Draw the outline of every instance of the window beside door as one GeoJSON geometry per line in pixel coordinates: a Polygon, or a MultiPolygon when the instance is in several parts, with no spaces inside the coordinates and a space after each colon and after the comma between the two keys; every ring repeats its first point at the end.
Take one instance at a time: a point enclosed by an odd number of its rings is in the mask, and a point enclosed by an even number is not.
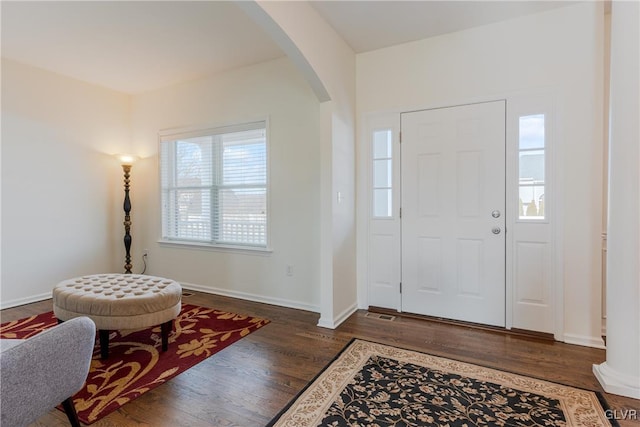
{"type": "Polygon", "coordinates": [[[519,116],[519,160],[518,164],[519,176],[519,220],[542,220],[546,219],[545,192],[545,114],[540,114],[519,116]]]}
{"type": "Polygon", "coordinates": [[[393,162],[392,129],[384,129],[382,130],[375,130],[372,134],[372,172],[373,170],[372,200],[373,218],[378,219],[392,218],[393,206],[393,177],[392,166],[393,162]]]}

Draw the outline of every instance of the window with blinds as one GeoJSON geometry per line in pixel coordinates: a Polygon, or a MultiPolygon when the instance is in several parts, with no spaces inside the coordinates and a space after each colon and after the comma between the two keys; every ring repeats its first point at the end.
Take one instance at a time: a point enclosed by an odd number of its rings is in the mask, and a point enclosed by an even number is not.
{"type": "Polygon", "coordinates": [[[267,208],[268,186],[266,121],[170,135],[161,135],[160,144],[162,227],[162,240],[201,244],[266,248],[268,236],[267,208]]]}

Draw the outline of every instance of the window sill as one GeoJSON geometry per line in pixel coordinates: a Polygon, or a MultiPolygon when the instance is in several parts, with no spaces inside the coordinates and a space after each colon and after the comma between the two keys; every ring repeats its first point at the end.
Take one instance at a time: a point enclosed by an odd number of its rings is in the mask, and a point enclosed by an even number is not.
{"type": "Polygon", "coordinates": [[[188,249],[209,251],[241,254],[263,256],[268,256],[274,251],[268,247],[267,248],[247,246],[223,245],[214,245],[203,243],[166,240],[157,240],[161,247],[170,247],[184,249],[188,249]]]}

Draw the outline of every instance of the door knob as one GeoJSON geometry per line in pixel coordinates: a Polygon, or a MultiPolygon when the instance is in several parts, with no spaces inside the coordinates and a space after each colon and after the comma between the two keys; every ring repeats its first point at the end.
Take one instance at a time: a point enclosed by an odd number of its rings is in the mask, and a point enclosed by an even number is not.
{"type": "Polygon", "coordinates": [[[492,229],[492,233],[498,235],[496,234],[500,234],[501,230],[500,227],[493,227],[492,229]]]}

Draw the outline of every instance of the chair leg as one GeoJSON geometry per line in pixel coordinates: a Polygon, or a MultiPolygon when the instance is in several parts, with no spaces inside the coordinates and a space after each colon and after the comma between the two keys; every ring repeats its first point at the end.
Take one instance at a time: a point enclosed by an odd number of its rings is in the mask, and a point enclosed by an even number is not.
{"type": "Polygon", "coordinates": [[[169,334],[172,329],[173,320],[171,320],[162,324],[161,325],[162,349],[163,352],[167,351],[168,347],[168,338],[169,334]]]}
{"type": "Polygon", "coordinates": [[[109,346],[109,331],[107,330],[99,330],[100,349],[101,355],[101,359],[105,360],[106,359],[108,358],[109,346]]]}
{"type": "Polygon", "coordinates": [[[70,397],[61,403],[72,427],[81,427],[73,401],[72,397],[70,397]]]}

